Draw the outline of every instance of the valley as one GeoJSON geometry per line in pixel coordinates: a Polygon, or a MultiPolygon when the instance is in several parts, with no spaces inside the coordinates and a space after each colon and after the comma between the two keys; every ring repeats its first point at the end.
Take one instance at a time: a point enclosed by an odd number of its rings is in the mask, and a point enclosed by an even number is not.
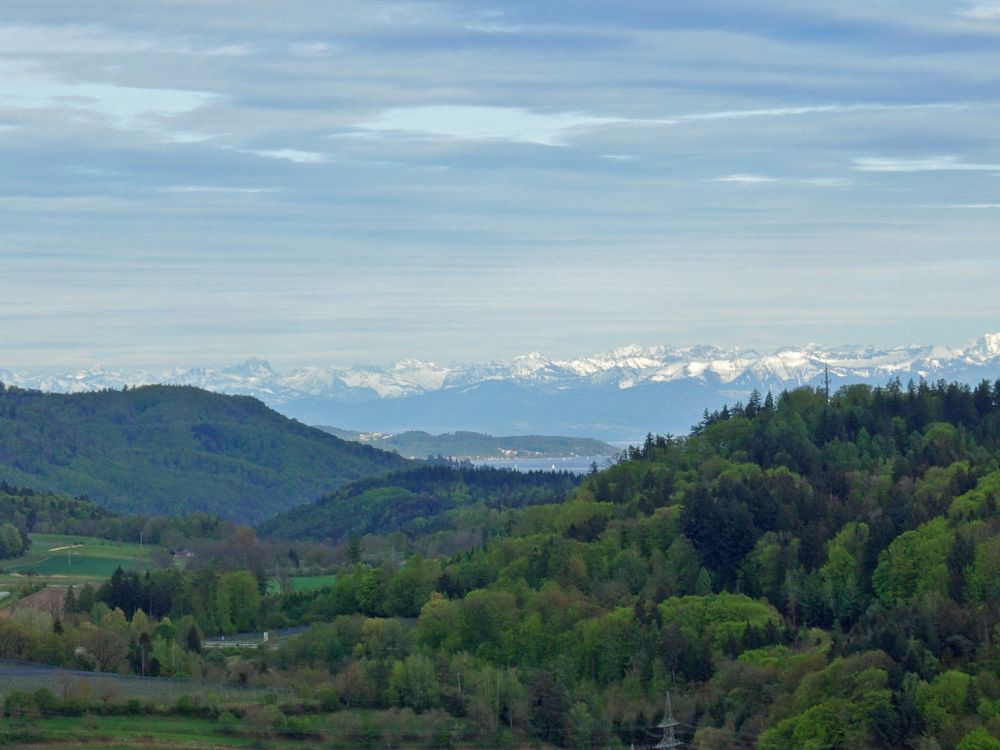
{"type": "MultiPolygon", "coordinates": [[[[28,553],[2,561],[4,585],[17,592],[0,606],[0,686],[5,716],[0,738],[11,747],[107,743],[123,747],[262,745],[281,747],[389,745],[428,747],[538,743],[562,747],[643,743],[662,716],[662,695],[670,692],[680,740],[701,748],[891,748],[932,741],[942,748],[988,747],[1000,700],[993,641],[1000,629],[996,575],[1000,384],[921,383],[905,389],[892,380],[885,386],[850,385],[831,393],[806,387],[714,408],[684,437],[651,434],[612,465],[585,475],[415,463],[352,481],[251,526],[199,512],[141,515],[4,483],[0,519],[30,541],[28,553]]],[[[176,397],[173,391],[137,389],[148,411],[176,397]]],[[[62,412],[62,431],[77,412],[62,412]]],[[[179,483],[178,496],[196,496],[179,483]]],[[[307,442],[286,450],[314,450],[307,442]]]]}
{"type": "Polygon", "coordinates": [[[315,2],[7,0],[0,8],[0,743],[8,750],[1000,750],[1000,0],[759,2],[367,0],[315,2]]]}

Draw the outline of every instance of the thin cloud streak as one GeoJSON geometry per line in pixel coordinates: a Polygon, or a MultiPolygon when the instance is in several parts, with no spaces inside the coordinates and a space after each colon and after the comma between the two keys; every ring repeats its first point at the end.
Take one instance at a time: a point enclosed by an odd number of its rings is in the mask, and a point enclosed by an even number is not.
{"type": "Polygon", "coordinates": [[[851,183],[843,178],[819,177],[807,178],[779,177],[757,174],[738,174],[726,175],[710,179],[709,182],[731,183],[741,185],[759,185],[782,184],[810,185],[818,187],[834,187],[838,188],[845,187],[851,183]]]}
{"type": "Polygon", "coordinates": [[[740,119],[760,117],[791,117],[814,114],[847,113],[873,111],[899,111],[933,109],[950,109],[968,106],[962,103],[940,102],[936,103],[894,104],[871,103],[781,107],[775,108],[722,111],[676,116],[677,121],[694,121],[740,119]]]}
{"type": "Polygon", "coordinates": [[[741,184],[764,184],[776,182],[776,178],[762,175],[746,174],[732,174],[711,179],[712,182],[721,182],[741,184]]]}
{"type": "Polygon", "coordinates": [[[980,4],[963,12],[962,15],[980,20],[986,20],[991,21],[996,20],[1000,20],[1000,4],[980,4]]]}
{"type": "Polygon", "coordinates": [[[385,110],[373,119],[358,123],[355,127],[362,132],[333,134],[337,136],[356,137],[375,133],[386,138],[412,138],[416,136],[463,141],[498,140],[549,146],[565,146],[572,139],[606,128],[638,126],[669,126],[687,123],[765,118],[779,118],[874,111],[900,111],[964,107],[962,103],[928,103],[924,104],[837,104],[720,111],[673,115],[662,118],[643,118],[595,115],[583,112],[563,112],[549,113],[533,111],[526,108],[453,105],[433,105],[385,110]]]}
{"type": "Polygon", "coordinates": [[[267,150],[269,149],[258,150],[242,149],[243,152],[267,158],[283,160],[301,164],[320,164],[330,161],[330,156],[324,153],[284,148],[267,150]]]}
{"type": "Polygon", "coordinates": [[[228,186],[172,186],[163,188],[164,192],[177,193],[223,193],[246,194],[257,194],[274,192],[274,189],[270,188],[226,187],[228,186]]]}
{"type": "Polygon", "coordinates": [[[373,120],[358,124],[359,129],[383,133],[424,134],[437,137],[461,140],[502,140],[550,146],[564,146],[569,135],[600,127],[627,122],[621,118],[597,117],[581,113],[539,113],[520,108],[474,106],[438,105],[385,111],[373,120]]]}
{"type": "Polygon", "coordinates": [[[178,116],[194,112],[219,99],[218,95],[210,92],[172,88],[143,87],[92,82],[67,82],[32,66],[0,62],[0,108],[4,109],[8,118],[16,114],[34,111],[62,114],[72,120],[102,120],[117,129],[139,131],[176,138],[183,137],[183,133],[171,133],[170,122],[178,116]]]}
{"type": "Polygon", "coordinates": [[[871,157],[853,159],[855,170],[867,172],[911,173],[953,171],[1000,171],[1000,164],[967,162],[956,156],[949,155],[917,158],[871,157]]]}
{"type": "Polygon", "coordinates": [[[949,311],[932,338],[960,341],[997,328],[1000,269],[993,261],[997,227],[992,173],[1000,172],[1000,25],[989,18],[997,0],[969,4],[897,3],[704,0],[697,4],[509,2],[497,13],[472,4],[431,2],[243,3],[59,3],[9,3],[0,30],[0,206],[0,268],[9,285],[0,307],[17,321],[18,351],[0,351],[0,361],[57,361],[67,339],[107,363],[129,348],[175,358],[181,333],[185,357],[204,362],[222,350],[288,360],[309,352],[346,351],[373,363],[418,356],[467,361],[545,348],[555,355],[613,348],[640,331],[652,341],[690,344],[726,338],[778,344],[808,339],[884,342],[926,338],[928,309],[949,311]],[[786,314],[825,301],[824,313],[807,318],[786,314]],[[960,264],[975,269],[974,285],[956,275],[960,264]],[[927,259],[950,259],[930,270],[927,259]]]}

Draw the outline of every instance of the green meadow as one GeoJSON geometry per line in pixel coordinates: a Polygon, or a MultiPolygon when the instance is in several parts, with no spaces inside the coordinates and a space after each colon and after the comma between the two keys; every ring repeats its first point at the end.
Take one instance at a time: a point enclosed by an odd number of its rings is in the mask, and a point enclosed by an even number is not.
{"type": "Polygon", "coordinates": [[[97,583],[110,576],[119,565],[126,570],[144,571],[148,565],[150,557],[158,548],[153,546],[109,541],[90,537],[56,534],[31,534],[32,546],[26,554],[0,562],[0,589],[13,592],[25,583],[52,585],[81,585],[85,583],[97,583]]]}
{"type": "MultiPolygon", "coordinates": [[[[464,723],[439,713],[418,715],[406,709],[399,711],[344,710],[334,714],[310,713],[285,717],[276,705],[237,708],[244,715],[238,719],[232,716],[215,718],[172,714],[101,715],[29,717],[8,720],[0,729],[0,746],[40,748],[122,750],[161,748],[193,750],[246,747],[279,749],[332,748],[339,750],[384,747],[437,748],[450,746],[453,739],[462,738],[462,747],[483,746],[480,737],[468,733],[464,723]]],[[[496,746],[492,741],[484,746],[496,746]]]]}
{"type": "Polygon", "coordinates": [[[81,717],[51,717],[28,723],[17,732],[13,726],[7,729],[13,736],[8,740],[11,746],[42,744],[57,746],[65,750],[100,747],[110,750],[130,750],[134,748],[179,747],[189,748],[244,747],[256,744],[252,738],[227,736],[219,732],[215,720],[190,717],[158,716],[85,716],[81,717]]]}
{"type": "MultiPolygon", "coordinates": [[[[337,576],[333,574],[327,575],[301,576],[290,577],[289,582],[292,592],[298,592],[315,591],[333,585],[336,580],[337,576]]],[[[271,578],[268,584],[268,593],[280,593],[280,581],[276,578],[271,578]]]]}
{"type": "MultiPolygon", "coordinates": [[[[259,686],[246,687],[205,680],[173,678],[139,678],[129,675],[69,671],[3,661],[0,665],[0,718],[3,714],[3,699],[14,690],[32,693],[44,688],[58,694],[67,692],[76,697],[99,703],[120,703],[131,700],[163,709],[176,704],[185,694],[198,703],[227,707],[263,702],[269,693],[275,692],[259,686]]],[[[114,717],[105,716],[100,721],[111,721],[114,717]]]]}

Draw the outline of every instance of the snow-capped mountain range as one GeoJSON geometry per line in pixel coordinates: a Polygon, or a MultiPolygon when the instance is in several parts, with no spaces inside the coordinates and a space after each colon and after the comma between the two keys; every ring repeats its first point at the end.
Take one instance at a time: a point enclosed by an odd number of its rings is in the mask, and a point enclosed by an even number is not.
{"type": "Polygon", "coordinates": [[[527,431],[628,439],[649,431],[685,432],[705,407],[716,408],[723,402],[744,398],[755,388],[765,391],[821,383],[827,367],[834,386],[850,382],[884,383],[893,378],[968,381],[1000,378],[1000,333],[986,335],[964,348],[913,345],[889,349],[850,347],[825,348],[815,344],[763,353],[749,349],[724,349],[712,346],[678,348],[627,346],[607,353],[573,359],[554,359],[535,353],[488,363],[444,366],[412,358],[388,367],[307,367],[284,373],[275,371],[265,360],[255,359],[224,369],[201,368],[154,371],[97,368],[57,374],[38,374],[0,370],[0,383],[45,391],[72,393],[157,383],[190,385],[223,393],[251,395],[300,420],[354,429],[394,431],[420,429],[445,431],[472,429],[497,433],[527,431]]]}

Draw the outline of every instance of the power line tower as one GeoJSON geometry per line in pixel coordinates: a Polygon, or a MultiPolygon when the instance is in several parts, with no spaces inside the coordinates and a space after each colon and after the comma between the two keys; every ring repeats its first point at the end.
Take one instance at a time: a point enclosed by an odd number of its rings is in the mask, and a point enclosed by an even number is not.
{"type": "Polygon", "coordinates": [[[824,378],[825,392],[826,402],[829,403],[830,399],[830,385],[829,368],[828,363],[824,363],[824,378]]]}
{"type": "Polygon", "coordinates": [[[675,734],[675,728],[680,723],[673,716],[670,696],[669,691],[666,696],[664,718],[656,727],[663,730],[663,738],[654,746],[653,750],[673,750],[681,747],[683,743],[676,739],[675,734]]]}

